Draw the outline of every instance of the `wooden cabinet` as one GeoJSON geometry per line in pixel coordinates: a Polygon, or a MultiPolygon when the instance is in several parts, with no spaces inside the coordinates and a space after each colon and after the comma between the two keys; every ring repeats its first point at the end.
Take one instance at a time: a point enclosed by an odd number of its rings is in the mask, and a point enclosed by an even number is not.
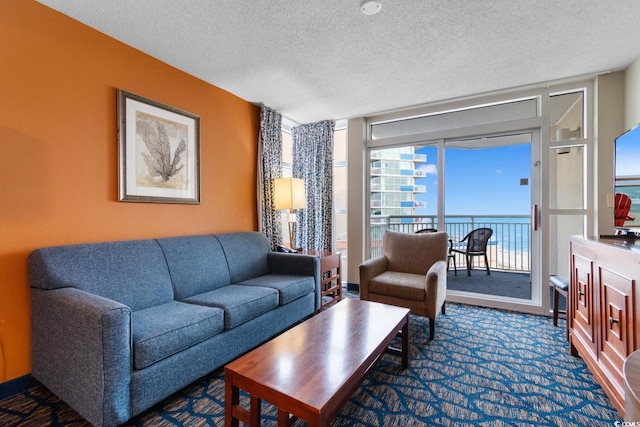
{"type": "Polygon", "coordinates": [[[619,412],[624,415],[625,389],[623,373],[623,365],[628,356],[640,347],[640,290],[637,285],[640,278],[640,245],[628,240],[571,237],[570,245],[571,269],[568,322],[571,353],[582,357],[619,412]]]}

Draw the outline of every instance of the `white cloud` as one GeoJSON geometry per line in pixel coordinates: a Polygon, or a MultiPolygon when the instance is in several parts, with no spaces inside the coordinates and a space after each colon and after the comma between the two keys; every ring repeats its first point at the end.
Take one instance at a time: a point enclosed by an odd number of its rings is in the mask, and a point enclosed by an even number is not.
{"type": "Polygon", "coordinates": [[[503,170],[501,169],[499,169],[495,171],[497,172],[495,173],[499,174],[503,174],[503,170]]]}
{"type": "Polygon", "coordinates": [[[428,164],[426,165],[422,166],[418,169],[424,172],[427,175],[437,175],[437,166],[434,164],[428,164]]]}

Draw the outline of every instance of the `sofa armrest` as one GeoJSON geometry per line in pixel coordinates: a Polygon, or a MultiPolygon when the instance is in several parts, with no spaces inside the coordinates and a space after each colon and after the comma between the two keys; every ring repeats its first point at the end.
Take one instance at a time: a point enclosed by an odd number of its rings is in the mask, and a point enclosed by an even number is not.
{"type": "Polygon", "coordinates": [[[437,297],[428,297],[427,301],[434,305],[429,309],[433,313],[437,313],[437,311],[445,302],[447,290],[446,282],[447,274],[447,265],[445,261],[437,260],[430,268],[427,272],[425,278],[425,291],[427,295],[434,295],[437,297]]]}
{"type": "Polygon", "coordinates": [[[364,300],[368,300],[369,288],[369,283],[371,279],[387,270],[388,262],[387,257],[381,256],[364,261],[359,267],[359,273],[360,281],[359,285],[360,293],[360,299],[364,300]]]}
{"type": "Polygon", "coordinates": [[[285,274],[307,276],[313,276],[315,283],[316,302],[315,307],[316,311],[320,309],[321,305],[321,283],[320,258],[316,256],[292,253],[268,252],[268,261],[271,274],[285,274]]]}
{"type": "Polygon", "coordinates": [[[123,423],[130,418],[130,382],[132,365],[131,310],[123,304],[73,288],[47,290],[31,288],[32,312],[32,375],[94,425],[115,425],[123,423]]]}

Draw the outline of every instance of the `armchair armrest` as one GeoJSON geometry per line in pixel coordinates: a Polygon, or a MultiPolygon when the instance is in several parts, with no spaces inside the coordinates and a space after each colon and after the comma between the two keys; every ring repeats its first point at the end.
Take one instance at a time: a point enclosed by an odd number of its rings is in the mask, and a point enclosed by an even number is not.
{"type": "Polygon", "coordinates": [[[47,289],[31,288],[32,312],[32,375],[47,387],[94,425],[114,425],[123,423],[130,418],[130,395],[129,391],[132,365],[131,334],[131,310],[123,304],[74,288],[47,289]]]}
{"type": "Polygon", "coordinates": [[[362,300],[368,300],[369,286],[371,279],[387,270],[388,262],[387,258],[381,255],[380,257],[372,258],[364,262],[359,266],[360,276],[360,295],[362,300]]]}
{"type": "Polygon", "coordinates": [[[436,313],[438,307],[442,307],[446,298],[446,294],[447,288],[446,284],[447,270],[447,263],[442,260],[437,260],[430,268],[427,272],[425,278],[425,291],[427,295],[437,295],[437,298],[426,298],[433,305],[431,308],[431,312],[436,313]]]}
{"type": "Polygon", "coordinates": [[[316,302],[315,307],[319,311],[321,304],[321,295],[320,258],[316,256],[292,253],[268,252],[268,261],[271,274],[284,274],[308,276],[313,276],[315,283],[316,302]]]}

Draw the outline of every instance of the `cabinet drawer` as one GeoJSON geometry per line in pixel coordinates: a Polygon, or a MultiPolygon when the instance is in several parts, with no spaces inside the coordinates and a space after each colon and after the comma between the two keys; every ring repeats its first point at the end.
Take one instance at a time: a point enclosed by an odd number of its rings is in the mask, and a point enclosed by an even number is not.
{"type": "Polygon", "coordinates": [[[623,394],[623,365],[625,360],[633,351],[635,347],[634,325],[636,324],[633,296],[635,292],[635,280],[601,266],[598,270],[602,317],[601,324],[601,330],[600,357],[603,368],[607,371],[607,375],[618,390],[623,394]]]}
{"type": "Polygon", "coordinates": [[[571,287],[573,305],[572,308],[572,323],[573,333],[594,356],[596,355],[596,335],[594,289],[594,261],[577,254],[573,254],[572,262],[574,282],[575,286],[571,287]]]}

